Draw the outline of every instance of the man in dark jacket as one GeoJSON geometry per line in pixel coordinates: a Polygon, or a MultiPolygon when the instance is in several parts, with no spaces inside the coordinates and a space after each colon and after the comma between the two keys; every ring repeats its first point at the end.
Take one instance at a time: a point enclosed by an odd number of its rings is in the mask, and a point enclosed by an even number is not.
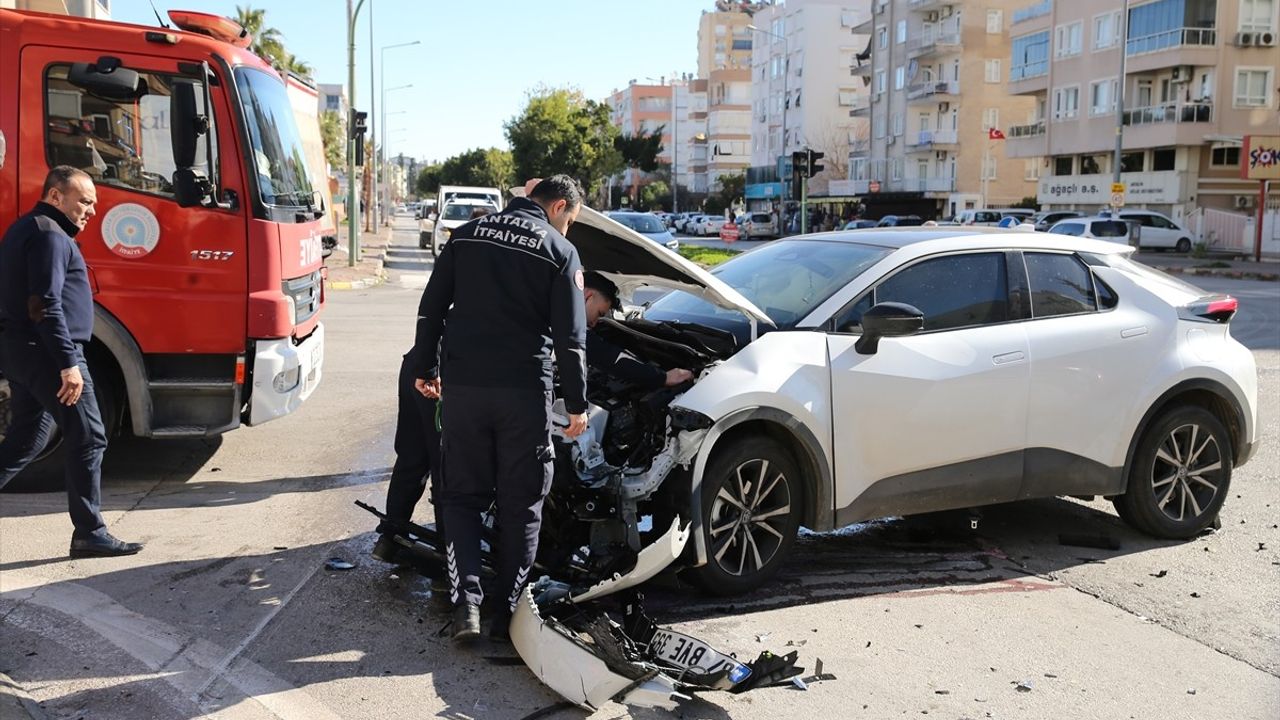
{"type": "Polygon", "coordinates": [[[665,371],[654,365],[641,361],[604,339],[595,330],[598,321],[612,310],[622,310],[616,284],[600,273],[589,271],[584,274],[584,294],[587,323],[589,327],[587,338],[587,362],[590,367],[618,379],[646,389],[655,389],[674,386],[691,380],[693,376],[689,370],[680,368],[665,371]]]}
{"type": "Polygon", "coordinates": [[[427,397],[438,397],[444,383],[441,502],[446,535],[446,556],[454,605],[453,636],[458,642],[479,636],[482,515],[496,499],[498,531],[496,585],[501,601],[494,604],[491,634],[502,638],[536,555],[543,502],[552,480],[553,355],[568,421],[565,435],[576,438],[586,427],[584,282],[577,250],[563,237],[581,209],[582,189],[571,177],[559,175],[540,181],[525,198],[515,198],[504,211],[473,220],[455,230],[439,256],[420,304],[417,334],[413,351],[416,384],[427,397]],[[447,337],[441,358],[438,344],[447,320],[447,337]]]}
{"type": "Polygon", "coordinates": [[[94,311],[86,264],[73,239],[95,214],[96,191],[89,175],[68,165],[53,168],[46,178],[41,201],[7,230],[0,245],[0,367],[10,386],[11,423],[0,445],[0,488],[19,473],[46,447],[55,423],[61,429],[66,452],[66,486],[74,529],[70,549],[71,557],[127,555],[137,553],[143,546],[118,540],[107,531],[100,510],[100,468],[107,441],[84,351],[92,336],[94,311]]]}

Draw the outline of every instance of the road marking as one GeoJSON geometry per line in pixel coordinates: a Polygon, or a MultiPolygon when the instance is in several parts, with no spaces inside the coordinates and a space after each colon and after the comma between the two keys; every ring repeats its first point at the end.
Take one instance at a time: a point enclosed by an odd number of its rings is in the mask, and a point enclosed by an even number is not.
{"type": "Polygon", "coordinates": [[[163,679],[202,708],[214,712],[220,706],[217,716],[228,718],[261,716],[243,703],[256,703],[277,717],[334,720],[340,719],[318,700],[257,664],[238,657],[316,571],[308,574],[255,628],[243,641],[230,651],[212,642],[191,636],[166,623],[131,611],[106,594],[76,582],[55,581],[19,570],[5,571],[5,587],[0,597],[15,602],[44,607],[69,616],[142,663],[159,679],[163,679]],[[201,698],[210,686],[220,679],[244,694],[242,698],[201,698]]]}

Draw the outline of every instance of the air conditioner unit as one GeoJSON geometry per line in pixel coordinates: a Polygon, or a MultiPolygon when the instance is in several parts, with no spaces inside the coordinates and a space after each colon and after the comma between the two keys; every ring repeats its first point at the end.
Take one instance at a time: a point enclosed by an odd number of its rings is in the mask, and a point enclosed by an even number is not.
{"type": "Polygon", "coordinates": [[[1255,46],[1266,47],[1274,47],[1277,43],[1277,37],[1275,32],[1261,32],[1256,34],[1255,41],[1255,46]]]}
{"type": "Polygon", "coordinates": [[[1246,47],[1255,45],[1258,33],[1248,32],[1238,32],[1234,39],[1234,44],[1242,47],[1246,47]]]}
{"type": "Polygon", "coordinates": [[[950,5],[942,7],[939,14],[941,18],[945,18],[950,17],[953,13],[953,9],[950,5]]]}
{"type": "Polygon", "coordinates": [[[1174,66],[1172,73],[1172,82],[1176,83],[1185,82],[1189,82],[1192,78],[1193,66],[1174,66]]]}
{"type": "Polygon", "coordinates": [[[926,13],[926,22],[937,22],[939,18],[939,13],[936,11],[933,11],[926,13]]]}
{"type": "Polygon", "coordinates": [[[1237,195],[1233,197],[1234,203],[1234,207],[1238,209],[1248,209],[1254,207],[1256,198],[1252,195],[1237,195]]]}
{"type": "Polygon", "coordinates": [[[938,113],[945,113],[950,111],[950,103],[945,101],[938,104],[938,113]]]}

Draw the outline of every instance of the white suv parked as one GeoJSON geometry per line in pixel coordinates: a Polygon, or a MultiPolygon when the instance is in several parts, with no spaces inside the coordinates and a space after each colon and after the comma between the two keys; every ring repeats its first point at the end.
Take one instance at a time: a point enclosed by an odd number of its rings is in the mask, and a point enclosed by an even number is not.
{"type": "Polygon", "coordinates": [[[1180,253],[1191,252],[1192,242],[1190,232],[1165,215],[1154,211],[1142,210],[1123,210],[1118,214],[1121,219],[1129,221],[1136,221],[1141,224],[1140,243],[1142,248],[1172,249],[1180,253]]]}
{"type": "Polygon", "coordinates": [[[574,440],[558,438],[556,476],[545,513],[540,554],[554,574],[582,581],[612,576],[652,540],[636,519],[651,515],[658,532],[676,517],[691,521],[691,552],[685,554],[692,578],[712,594],[740,593],[762,584],[785,562],[800,525],[821,531],[864,520],[1054,496],[1105,496],[1129,524],[1160,538],[1191,538],[1214,520],[1227,496],[1233,468],[1248,460],[1257,440],[1257,373],[1253,355],[1229,333],[1236,299],[1212,295],[1132,261],[1129,245],[1049,234],[979,229],[917,228],[830,233],[774,241],[707,271],[585,207],[568,234],[586,267],[614,279],[625,296],[643,284],[672,289],[638,315],[601,319],[594,331],[644,360],[696,371],[691,386],[650,391],[595,376],[589,384],[589,430],[574,440]]]}

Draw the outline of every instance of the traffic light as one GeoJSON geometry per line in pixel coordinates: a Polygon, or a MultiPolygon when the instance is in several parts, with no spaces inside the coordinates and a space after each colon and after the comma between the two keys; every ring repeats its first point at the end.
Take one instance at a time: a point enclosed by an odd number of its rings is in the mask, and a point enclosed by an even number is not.
{"type": "Polygon", "coordinates": [[[825,167],[817,162],[822,159],[825,154],[819,151],[807,150],[808,155],[806,169],[807,177],[811,178],[823,170],[825,167]]]}
{"type": "Polygon", "coordinates": [[[351,119],[349,133],[352,138],[361,137],[367,133],[368,128],[367,124],[368,112],[351,109],[352,118],[351,119]]]}
{"type": "Polygon", "coordinates": [[[807,167],[807,151],[802,150],[800,151],[794,151],[791,156],[791,199],[797,201],[801,200],[802,196],[802,184],[804,177],[803,173],[807,167]]]}

